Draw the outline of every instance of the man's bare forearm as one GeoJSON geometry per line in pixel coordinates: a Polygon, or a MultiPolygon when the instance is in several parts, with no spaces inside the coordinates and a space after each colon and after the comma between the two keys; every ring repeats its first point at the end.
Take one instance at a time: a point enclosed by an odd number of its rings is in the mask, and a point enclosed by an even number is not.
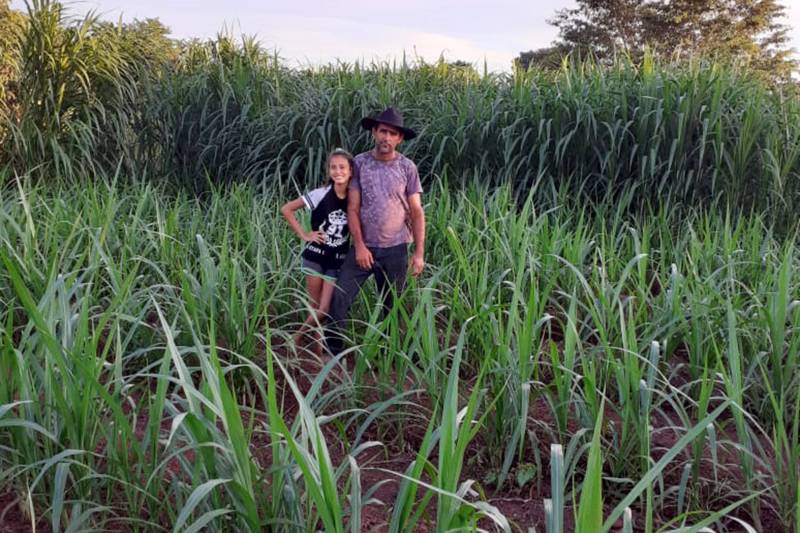
{"type": "Polygon", "coordinates": [[[420,208],[416,209],[413,209],[411,213],[412,230],[415,246],[414,253],[420,257],[424,257],[425,241],[425,220],[424,211],[420,208]]]}
{"type": "Polygon", "coordinates": [[[348,208],[348,224],[350,233],[352,237],[354,246],[357,247],[361,247],[365,246],[361,229],[359,209],[348,208]]]}

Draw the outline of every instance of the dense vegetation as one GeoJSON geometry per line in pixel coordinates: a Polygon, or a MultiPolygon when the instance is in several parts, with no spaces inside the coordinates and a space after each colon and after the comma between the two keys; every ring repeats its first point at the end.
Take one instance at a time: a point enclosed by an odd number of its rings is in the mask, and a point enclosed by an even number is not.
{"type": "Polygon", "coordinates": [[[35,2],[7,52],[0,129],[0,479],[0,500],[51,529],[358,531],[382,524],[391,531],[513,528],[534,525],[549,532],[680,529],[800,531],[800,261],[795,214],[800,203],[800,100],[791,86],[768,86],[746,73],[706,64],[571,64],[558,71],[492,75],[442,64],[338,65],[312,70],[290,70],[251,40],[172,43],[154,20],[118,28],[91,18],[68,20],[58,4],[35,2]],[[370,144],[357,119],[389,103],[402,108],[421,136],[402,146],[423,172],[429,232],[427,272],[409,286],[394,312],[382,322],[372,293],[353,310],[352,353],[321,363],[291,341],[307,307],[296,266],[297,246],[277,207],[306,186],[319,183],[325,154],[338,145],[359,152],[370,144]]]}
{"type": "Polygon", "coordinates": [[[403,148],[426,176],[446,176],[454,185],[474,181],[495,185],[510,182],[525,193],[534,186],[545,197],[564,186],[574,195],[634,189],[636,203],[669,199],[699,207],[720,196],[733,205],[794,214],[800,187],[795,177],[800,167],[800,106],[794,85],[768,86],[741,72],[699,62],[679,68],[654,63],[647,58],[638,66],[622,59],[609,69],[584,62],[553,72],[534,71],[480,76],[473,70],[441,64],[341,65],[302,71],[287,69],[278,59],[247,38],[239,44],[225,35],[212,42],[173,43],[153,20],[114,29],[89,17],[76,21],[68,20],[58,4],[38,2],[39,9],[26,17],[29,28],[20,41],[13,96],[3,108],[1,161],[21,174],[33,172],[47,179],[79,178],[100,173],[155,177],[199,191],[212,183],[294,181],[301,185],[318,180],[324,155],[335,146],[345,146],[356,152],[369,147],[369,136],[357,127],[359,118],[390,103],[400,107],[422,134],[403,148]]]}

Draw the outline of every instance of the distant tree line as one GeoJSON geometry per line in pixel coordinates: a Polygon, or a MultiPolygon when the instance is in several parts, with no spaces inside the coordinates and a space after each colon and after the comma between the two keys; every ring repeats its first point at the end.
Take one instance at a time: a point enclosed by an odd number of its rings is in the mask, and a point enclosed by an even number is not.
{"type": "Polygon", "coordinates": [[[531,64],[547,68],[559,66],[564,57],[570,54],[580,57],[591,56],[601,62],[608,62],[618,53],[628,54],[634,59],[641,58],[648,49],[657,57],[668,59],[711,57],[718,61],[745,63],[754,70],[772,79],[789,79],[797,65],[789,45],[789,27],[783,23],[786,9],[778,0],[576,0],[576,7],[559,10],[549,22],[559,30],[559,38],[550,47],[522,52],[514,61],[519,67],[526,68],[531,64]]]}

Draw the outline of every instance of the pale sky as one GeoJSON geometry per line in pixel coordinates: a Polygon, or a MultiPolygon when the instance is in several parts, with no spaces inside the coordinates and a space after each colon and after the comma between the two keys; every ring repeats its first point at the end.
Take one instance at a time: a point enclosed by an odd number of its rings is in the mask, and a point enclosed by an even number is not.
{"type": "MultiPolygon", "coordinates": [[[[236,34],[255,35],[265,47],[277,50],[290,66],[326,63],[339,59],[348,62],[377,59],[384,60],[416,55],[433,62],[442,54],[449,60],[465,60],[482,69],[485,60],[491,71],[508,70],[514,57],[521,51],[548,46],[556,37],[556,30],[546,22],[557,9],[574,5],[574,0],[411,0],[388,2],[353,0],[326,1],[320,0],[225,0],[86,0],[67,3],[75,13],[94,9],[107,19],[158,18],[172,30],[172,36],[179,38],[210,38],[226,26],[236,34]]],[[[800,0],[782,0],[789,10],[786,23],[794,29],[792,46],[800,52],[800,0]]],[[[24,0],[11,0],[12,7],[24,10],[24,0]]]]}

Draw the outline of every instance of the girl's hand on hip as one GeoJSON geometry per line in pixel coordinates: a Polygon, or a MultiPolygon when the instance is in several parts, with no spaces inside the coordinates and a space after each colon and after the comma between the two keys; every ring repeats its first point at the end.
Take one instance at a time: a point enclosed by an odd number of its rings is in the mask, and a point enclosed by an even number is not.
{"type": "Polygon", "coordinates": [[[311,232],[306,232],[303,236],[303,241],[308,242],[312,242],[320,244],[324,244],[326,241],[326,234],[321,231],[313,231],[311,232]]]}

